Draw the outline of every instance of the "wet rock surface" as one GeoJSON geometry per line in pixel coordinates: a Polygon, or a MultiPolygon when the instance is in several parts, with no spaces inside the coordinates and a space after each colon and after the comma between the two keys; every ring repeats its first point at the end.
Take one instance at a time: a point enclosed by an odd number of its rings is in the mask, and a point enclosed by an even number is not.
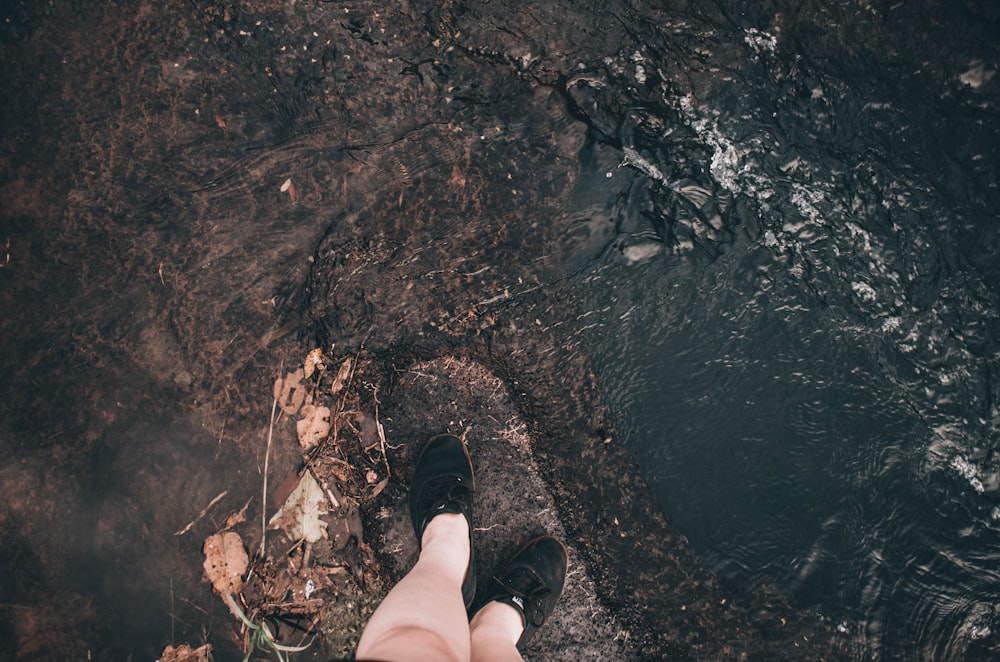
{"type": "MultiPolygon", "coordinates": [[[[156,656],[167,643],[213,641],[224,655],[239,646],[238,623],[201,578],[201,542],[259,491],[273,382],[315,346],[339,357],[363,351],[369,366],[357,387],[380,405],[394,470],[386,488],[361,511],[377,582],[341,601],[347,616],[318,626],[331,640],[300,654],[306,660],[347,651],[378,595],[407,569],[415,551],[402,508],[415,450],[433,432],[466,433],[480,477],[481,547],[484,574],[529,534],[548,529],[566,536],[573,566],[565,603],[529,653],[544,659],[785,659],[837,659],[838,645],[826,626],[764,589],[736,593],[718,584],[657,510],[626,451],[618,443],[587,356],[584,330],[594,312],[580,308],[567,281],[580,242],[568,223],[584,146],[606,104],[583,97],[603,84],[566,80],[630,46],[621,21],[658,18],[623,6],[619,13],[558,3],[543,8],[509,3],[229,3],[21,4],[3,28],[0,57],[6,95],[1,169],[0,368],[6,377],[2,401],[4,573],[0,626],[18,658],[156,656]],[[225,488],[230,494],[187,535],[173,535],[225,488]]],[[[273,477],[295,471],[302,456],[287,425],[270,461],[273,477]]],[[[260,503],[253,501],[246,519],[260,521],[260,503]]]]}

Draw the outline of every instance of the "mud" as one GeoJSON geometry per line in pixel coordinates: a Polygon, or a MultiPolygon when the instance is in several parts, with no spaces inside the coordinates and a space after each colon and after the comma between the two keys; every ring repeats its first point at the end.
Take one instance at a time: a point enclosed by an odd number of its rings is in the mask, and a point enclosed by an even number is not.
{"type": "MultiPolygon", "coordinates": [[[[156,657],[166,644],[213,642],[222,660],[240,647],[239,624],[201,579],[201,541],[259,492],[273,381],[315,346],[336,357],[363,352],[369,365],[358,391],[380,404],[394,470],[386,489],[360,512],[373,557],[370,583],[344,584],[318,626],[324,635],[301,659],[348,653],[377,598],[413,561],[401,510],[414,450],[432,432],[467,432],[483,485],[483,573],[525,536],[543,527],[566,535],[575,571],[559,616],[531,652],[539,658],[696,659],[837,659],[841,645],[825,623],[796,611],[765,587],[721,587],[655,507],[636,467],[619,443],[587,355],[585,328],[596,312],[581,308],[568,281],[581,243],[569,216],[588,134],[579,93],[568,103],[567,77],[582,66],[629,50],[621,17],[635,21],[639,11],[623,5],[619,14],[562,3],[547,5],[431,3],[64,3],[12,6],[2,29],[3,129],[0,163],[0,297],[0,334],[3,550],[2,627],[12,659],[156,657]],[[186,535],[173,535],[227,488],[228,495],[186,535]]],[[[269,460],[271,477],[293,472],[302,458],[288,429],[269,460]]],[[[262,516],[256,499],[246,514],[251,523],[262,516]]]]}

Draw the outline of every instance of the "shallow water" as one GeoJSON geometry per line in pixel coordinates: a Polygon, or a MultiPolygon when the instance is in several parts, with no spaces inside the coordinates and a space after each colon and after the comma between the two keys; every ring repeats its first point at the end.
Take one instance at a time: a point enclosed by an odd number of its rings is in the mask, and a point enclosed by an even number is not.
{"type": "MultiPolygon", "coordinates": [[[[224,475],[255,488],[278,337],[407,350],[427,333],[466,349],[480,342],[519,352],[510,373],[534,383],[546,414],[596,429],[582,381],[545,391],[540,358],[584,350],[594,357],[621,441],[639,461],[666,512],[716,570],[746,592],[768,582],[847,633],[857,659],[975,658],[998,648],[997,561],[1000,526],[997,219],[1000,80],[995,45],[999,16],[987,3],[846,3],[679,3],[552,7],[493,2],[468,8],[404,7],[399,15],[358,3],[167,4],[159,11],[90,3],[11,4],[2,24],[5,82],[20,91],[4,107],[2,270],[4,396],[0,405],[4,488],[24,498],[4,505],[3,563],[22,574],[0,589],[7,610],[47,604],[56,591],[79,650],[154,656],[167,637],[223,637],[229,619],[203,622],[203,607],[221,608],[200,579],[198,538],[173,535],[223,488],[212,483],[224,475]],[[555,286],[568,274],[584,312],[555,286]]],[[[234,489],[219,511],[246,503],[234,489]]]]}
{"type": "Polygon", "coordinates": [[[572,88],[569,95],[600,109],[604,86],[634,89],[657,71],[659,93],[616,117],[588,111],[593,142],[584,159],[592,173],[578,192],[577,216],[581,265],[575,280],[594,311],[591,346],[617,418],[619,439],[633,451],[669,516],[722,575],[744,586],[770,581],[849,633],[859,658],[924,659],[976,658],[1000,633],[997,610],[1000,539],[997,374],[1000,287],[995,230],[999,205],[996,52],[983,24],[997,27],[995,11],[971,5],[937,10],[868,5],[846,8],[833,18],[817,7],[789,23],[785,12],[706,22],[701,45],[721,73],[685,88],[659,82],[679,49],[649,33],[646,48],[622,58],[572,88]]]}

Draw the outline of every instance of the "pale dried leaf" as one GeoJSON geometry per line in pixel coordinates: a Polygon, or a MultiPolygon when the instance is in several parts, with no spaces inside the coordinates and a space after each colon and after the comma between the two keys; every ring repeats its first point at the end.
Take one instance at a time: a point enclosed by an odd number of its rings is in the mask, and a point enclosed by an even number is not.
{"type": "Polygon", "coordinates": [[[183,644],[175,648],[170,645],[166,647],[157,662],[212,662],[212,644],[205,644],[196,649],[192,649],[188,644],[183,644]]]}
{"type": "Polygon", "coordinates": [[[353,359],[349,356],[341,365],[331,387],[331,395],[335,396],[342,391],[351,375],[353,366],[353,359]]]}
{"type": "Polygon", "coordinates": [[[315,348],[308,354],[304,362],[303,371],[304,369],[304,377],[307,379],[313,375],[317,369],[321,371],[325,369],[325,357],[321,348],[315,348]]]}
{"type": "Polygon", "coordinates": [[[274,397],[282,411],[289,415],[295,415],[306,400],[306,387],[303,383],[304,376],[304,370],[300,368],[294,372],[290,372],[283,378],[277,379],[274,386],[274,397]]]}
{"type": "Polygon", "coordinates": [[[242,589],[243,577],[248,565],[248,557],[241,538],[237,533],[229,531],[208,536],[204,543],[203,550],[205,557],[204,566],[205,574],[216,592],[235,594],[242,589]]]}
{"type": "Polygon", "coordinates": [[[280,509],[269,522],[270,527],[283,529],[293,541],[303,539],[314,544],[326,536],[326,522],[321,519],[321,515],[328,513],[325,507],[327,497],[311,472],[305,471],[297,486],[280,509]]]}
{"type": "Polygon", "coordinates": [[[246,521],[245,517],[248,507],[253,499],[248,499],[248,500],[240,511],[230,514],[222,528],[224,530],[229,529],[238,524],[246,521]]]}
{"type": "Polygon", "coordinates": [[[305,450],[314,446],[323,440],[329,433],[331,426],[331,411],[328,407],[322,406],[304,405],[301,410],[302,417],[296,424],[298,438],[301,448],[305,450]]]}

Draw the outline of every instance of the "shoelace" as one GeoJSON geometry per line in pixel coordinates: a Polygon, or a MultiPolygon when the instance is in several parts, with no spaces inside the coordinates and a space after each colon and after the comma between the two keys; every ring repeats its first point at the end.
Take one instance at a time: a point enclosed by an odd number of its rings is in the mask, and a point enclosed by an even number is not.
{"type": "Polygon", "coordinates": [[[467,499],[472,490],[460,476],[446,476],[434,480],[426,484],[420,496],[418,503],[418,508],[425,511],[427,515],[421,523],[421,531],[425,528],[430,519],[441,512],[463,512],[461,507],[467,499]],[[446,510],[454,503],[454,510],[446,510]]]}
{"type": "Polygon", "coordinates": [[[526,622],[537,628],[545,622],[545,598],[552,592],[531,568],[518,568],[519,574],[505,582],[495,576],[496,581],[511,595],[511,601],[518,605],[525,617],[526,622]]]}

